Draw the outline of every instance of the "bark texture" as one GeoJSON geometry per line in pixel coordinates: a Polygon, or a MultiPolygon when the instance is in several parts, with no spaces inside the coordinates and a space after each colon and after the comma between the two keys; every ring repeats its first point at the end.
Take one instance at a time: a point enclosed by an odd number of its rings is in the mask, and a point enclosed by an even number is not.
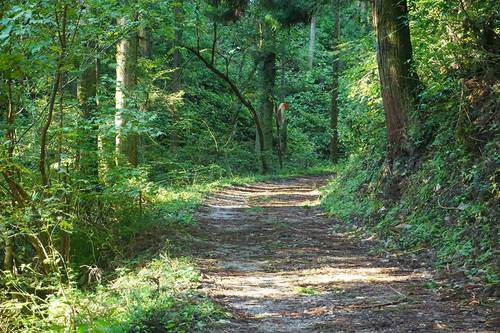
{"type": "Polygon", "coordinates": [[[333,49],[335,51],[332,64],[332,86],[331,101],[330,124],[332,135],[330,145],[330,159],[334,162],[338,159],[339,155],[338,123],[339,109],[338,105],[340,64],[339,56],[340,32],[341,25],[340,18],[340,0],[334,0],[334,15],[335,19],[334,23],[333,40],[333,49]]]}
{"type": "Polygon", "coordinates": [[[308,55],[308,69],[312,71],[314,61],[315,45],[316,34],[316,30],[317,16],[313,15],[311,19],[310,28],[309,48],[308,55]]]}
{"type": "MultiPolygon", "coordinates": [[[[171,89],[173,93],[178,92],[181,88],[181,74],[182,56],[181,52],[180,47],[183,41],[183,25],[184,19],[183,0],[178,0],[173,3],[174,9],[175,25],[174,48],[173,57],[172,62],[173,70],[171,78],[171,89]]],[[[179,140],[179,136],[174,126],[170,138],[170,147],[173,151],[177,149],[179,140]]],[[[177,107],[174,105],[172,109],[172,120],[174,124],[178,122],[179,118],[177,107]]]]}
{"type": "MultiPolygon", "coordinates": [[[[115,123],[116,134],[115,141],[117,156],[123,155],[127,156],[129,163],[135,166],[138,164],[138,138],[137,134],[124,135],[123,130],[128,118],[126,114],[127,109],[131,106],[130,100],[131,94],[136,85],[136,72],[137,62],[138,40],[136,32],[130,32],[118,42],[116,56],[116,87],[115,100],[116,104],[115,123]]],[[[128,23],[126,18],[123,17],[118,19],[117,24],[126,27],[128,23]]]]}
{"type": "Polygon", "coordinates": [[[80,105],[82,116],[87,123],[84,139],[80,148],[81,159],[80,161],[83,174],[88,176],[89,179],[94,181],[98,179],[98,160],[97,156],[98,148],[98,141],[97,134],[98,130],[95,121],[97,106],[96,102],[97,88],[97,62],[95,62],[82,71],[78,86],[77,94],[80,105]]]}
{"type": "Polygon", "coordinates": [[[409,117],[414,108],[417,79],[412,67],[412,48],[408,23],[408,12],[406,0],[374,0],[373,16],[377,37],[377,58],[386,123],[388,142],[388,159],[392,160],[411,152],[408,135],[409,117]]]}
{"type": "MultiPolygon", "coordinates": [[[[276,73],[276,55],[274,47],[274,37],[270,27],[265,24],[262,39],[262,46],[260,52],[260,74],[261,79],[260,86],[261,91],[260,95],[258,113],[261,128],[262,128],[264,141],[262,145],[263,151],[266,156],[270,156],[273,148],[273,125],[274,103],[274,96],[276,73]]],[[[256,149],[260,149],[259,136],[256,136],[256,149]]]]}

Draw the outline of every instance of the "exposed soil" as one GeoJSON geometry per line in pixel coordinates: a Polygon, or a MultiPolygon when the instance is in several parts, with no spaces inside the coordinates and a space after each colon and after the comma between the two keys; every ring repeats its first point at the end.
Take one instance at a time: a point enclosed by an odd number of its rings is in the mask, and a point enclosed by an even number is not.
{"type": "Polygon", "coordinates": [[[234,314],[230,320],[220,322],[209,332],[438,332],[442,331],[463,332],[496,332],[498,328],[493,307],[484,306],[467,298],[457,299],[442,295],[428,286],[431,276],[430,271],[423,267],[411,268],[369,253],[371,243],[357,240],[351,235],[339,231],[340,222],[326,216],[319,207],[319,187],[327,182],[327,177],[305,177],[254,184],[250,186],[234,186],[226,188],[208,198],[196,216],[204,230],[205,240],[196,246],[203,275],[203,291],[234,314]]]}

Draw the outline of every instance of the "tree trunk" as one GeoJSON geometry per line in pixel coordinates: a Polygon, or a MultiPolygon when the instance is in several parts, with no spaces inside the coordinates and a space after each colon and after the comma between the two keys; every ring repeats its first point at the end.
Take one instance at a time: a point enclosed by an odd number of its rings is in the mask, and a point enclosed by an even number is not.
{"type": "MultiPolygon", "coordinates": [[[[209,61],[196,49],[189,47],[183,46],[188,50],[200,60],[204,63],[207,68],[211,70],[214,74],[228,84],[231,89],[235,95],[240,101],[250,112],[253,118],[256,128],[256,138],[264,138],[263,132],[261,127],[258,112],[250,101],[244,97],[242,92],[230,78],[226,74],[219,70],[209,61]]],[[[260,159],[262,170],[264,174],[268,172],[268,166],[266,157],[263,153],[263,141],[265,140],[256,139],[259,145],[259,149],[257,149],[259,159],[260,159]]]]}
{"type": "Polygon", "coordinates": [[[8,232],[4,232],[4,251],[3,270],[8,271],[15,273],[16,273],[15,250],[14,238],[8,232]]]}
{"type": "Polygon", "coordinates": [[[370,26],[370,16],[369,12],[370,8],[370,0],[358,0],[359,12],[359,20],[364,29],[370,26]]]}
{"type": "MultiPolygon", "coordinates": [[[[180,48],[182,44],[183,38],[183,23],[184,19],[183,0],[178,0],[173,3],[174,7],[175,25],[175,36],[174,47],[175,47],[173,55],[172,64],[173,67],[171,88],[174,93],[179,91],[181,87],[181,72],[180,68],[182,64],[182,56],[180,48]]],[[[178,146],[179,137],[174,125],[171,132],[170,141],[170,148],[175,151],[178,146]]],[[[179,119],[178,111],[176,106],[174,105],[172,112],[172,116],[173,124],[177,123],[179,119]]]]}
{"type": "Polygon", "coordinates": [[[414,108],[416,88],[418,80],[412,68],[412,50],[408,20],[407,0],[375,0],[373,13],[375,29],[377,36],[377,58],[386,123],[388,142],[388,159],[391,161],[412,152],[408,136],[409,118],[414,108]]]}
{"type": "Polygon", "coordinates": [[[286,96],[286,53],[287,53],[286,49],[286,45],[284,41],[282,41],[281,49],[280,70],[280,100],[281,102],[285,102],[286,96]]]}
{"type": "Polygon", "coordinates": [[[96,106],[97,82],[97,62],[94,62],[84,69],[80,77],[77,91],[77,95],[80,105],[82,116],[86,123],[88,130],[86,130],[83,136],[84,140],[79,147],[80,151],[80,162],[82,173],[90,182],[96,182],[98,179],[98,142],[97,135],[98,129],[95,121],[97,104],[96,106]]]}
{"type": "MultiPolygon", "coordinates": [[[[12,172],[7,170],[11,169],[13,164],[12,158],[15,147],[16,139],[14,123],[15,119],[15,114],[13,102],[12,83],[11,78],[6,80],[7,92],[7,105],[0,103],[1,108],[6,110],[6,126],[7,124],[6,137],[8,143],[6,163],[7,167],[3,173],[5,179],[6,179],[11,196],[12,206],[15,206],[22,201],[24,201],[23,195],[18,190],[15,182],[11,180],[12,172]]],[[[15,245],[13,235],[11,235],[9,226],[7,225],[3,233],[4,243],[4,262],[3,269],[7,271],[15,272],[16,267],[15,258],[15,245]]],[[[1,99],[0,102],[4,102],[1,99]]]]}
{"type": "MultiPolygon", "coordinates": [[[[137,48],[137,32],[131,32],[117,43],[116,61],[116,87],[115,100],[116,104],[115,123],[116,134],[115,141],[116,152],[119,160],[119,155],[126,155],[129,162],[132,166],[137,166],[138,162],[138,138],[137,134],[130,134],[126,136],[123,133],[123,129],[128,119],[124,111],[130,108],[130,96],[136,84],[137,48]]],[[[118,19],[117,23],[123,27],[127,26],[127,19],[122,17],[118,19]]]]}
{"type": "Polygon", "coordinates": [[[338,128],[338,121],[339,109],[338,104],[339,86],[340,56],[339,52],[340,36],[340,0],[336,0],[334,3],[334,9],[335,15],[333,37],[333,44],[334,56],[332,64],[332,83],[331,104],[330,127],[332,134],[330,145],[330,158],[333,163],[338,159],[339,155],[338,128]]]}
{"type": "Polygon", "coordinates": [[[308,57],[308,69],[311,70],[313,69],[314,57],[315,48],[316,30],[317,16],[313,15],[311,19],[310,28],[309,48],[308,57]]]}
{"type": "Polygon", "coordinates": [[[180,89],[180,67],[182,63],[182,55],[180,49],[183,39],[183,23],[184,19],[183,0],[176,0],[174,9],[175,21],[175,39],[174,43],[175,49],[173,55],[173,62],[172,62],[174,70],[172,78],[172,90],[176,91],[180,89]]]}
{"type": "Polygon", "coordinates": [[[149,28],[147,27],[143,27],[139,29],[138,38],[139,48],[141,56],[146,59],[151,57],[152,53],[152,45],[151,32],[149,28]]]}
{"type": "MultiPolygon", "coordinates": [[[[274,37],[270,27],[265,24],[262,39],[262,46],[260,52],[261,89],[258,113],[261,128],[262,128],[264,141],[262,146],[264,155],[268,157],[271,156],[273,147],[273,126],[274,104],[274,95],[276,72],[276,56],[274,48],[274,37]]],[[[256,136],[256,149],[259,150],[260,148],[259,136],[256,136]]]]}
{"type": "Polygon", "coordinates": [[[64,54],[64,50],[59,57],[53,84],[51,93],[49,97],[48,113],[46,121],[41,130],[40,147],[39,163],[38,164],[41,177],[41,182],[44,187],[49,187],[50,181],[49,176],[47,172],[47,148],[49,139],[48,138],[48,132],[53,120],[55,104],[56,96],[59,91],[59,87],[61,82],[62,74],[61,69],[63,65],[64,54]]]}
{"type": "Polygon", "coordinates": [[[65,60],[66,52],[66,37],[67,21],[68,5],[65,4],[60,14],[56,12],[56,18],[61,19],[61,30],[57,32],[59,36],[60,51],[56,66],[52,88],[49,98],[47,118],[41,130],[40,141],[40,147],[39,162],[38,164],[40,173],[42,186],[46,188],[50,186],[50,179],[47,170],[47,148],[49,141],[48,132],[53,120],[55,105],[57,94],[60,90],[60,85],[62,78],[62,72],[65,60]]]}
{"type": "MultiPolygon", "coordinates": [[[[286,103],[286,56],[287,54],[286,45],[283,41],[281,50],[280,77],[280,99],[281,103],[286,103]]],[[[287,119],[285,118],[279,129],[278,134],[279,145],[280,151],[280,166],[282,167],[283,160],[286,156],[287,150],[287,119]]]]}
{"type": "MultiPolygon", "coordinates": [[[[147,59],[151,58],[152,54],[152,37],[150,28],[144,27],[139,29],[138,38],[138,44],[139,52],[142,58],[147,59]]],[[[144,114],[147,110],[147,105],[149,98],[149,87],[144,86],[142,92],[141,101],[138,106],[140,112],[144,114]]],[[[144,159],[145,146],[147,141],[145,135],[140,135],[138,138],[138,148],[139,154],[138,159],[142,162],[144,159]]]]}

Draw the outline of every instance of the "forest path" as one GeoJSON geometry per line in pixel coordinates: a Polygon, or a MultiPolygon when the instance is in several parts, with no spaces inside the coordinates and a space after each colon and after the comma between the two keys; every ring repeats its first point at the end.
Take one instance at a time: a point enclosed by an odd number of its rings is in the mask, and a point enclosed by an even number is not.
{"type": "Polygon", "coordinates": [[[196,216],[203,229],[204,239],[197,247],[202,275],[203,291],[234,314],[233,318],[208,331],[213,332],[409,332],[462,331],[483,332],[494,331],[492,317],[488,318],[489,309],[472,305],[465,301],[452,300],[423,286],[431,274],[424,268],[404,267],[385,258],[370,255],[368,242],[361,242],[338,231],[339,222],[325,215],[319,208],[319,187],[327,182],[328,176],[304,177],[257,183],[247,186],[231,186],[211,195],[196,216]]]}

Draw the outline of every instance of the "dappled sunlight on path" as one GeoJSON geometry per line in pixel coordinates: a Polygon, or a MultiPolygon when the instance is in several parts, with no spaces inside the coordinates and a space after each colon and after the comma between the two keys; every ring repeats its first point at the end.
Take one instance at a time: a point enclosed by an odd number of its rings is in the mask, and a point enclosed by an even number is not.
{"type": "Polygon", "coordinates": [[[210,196],[196,215],[205,233],[197,246],[198,261],[203,273],[203,288],[207,294],[234,314],[230,321],[219,323],[210,332],[395,332],[447,330],[474,331],[484,326],[487,314],[475,308],[441,300],[438,294],[421,286],[431,276],[424,268],[410,269],[369,254],[369,243],[356,241],[351,235],[339,231],[339,222],[328,217],[319,208],[319,187],[327,182],[327,177],[306,177],[255,184],[248,186],[232,186],[210,196]]]}

